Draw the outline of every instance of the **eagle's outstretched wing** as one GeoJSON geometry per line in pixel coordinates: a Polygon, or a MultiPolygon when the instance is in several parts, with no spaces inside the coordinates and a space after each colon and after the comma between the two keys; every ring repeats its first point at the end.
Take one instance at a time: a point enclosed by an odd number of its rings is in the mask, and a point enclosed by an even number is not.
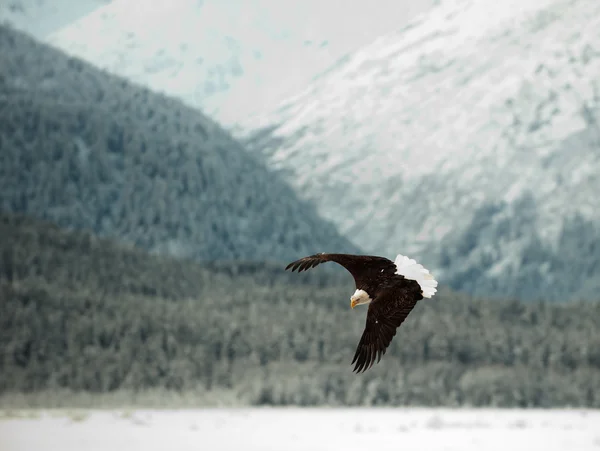
{"type": "Polygon", "coordinates": [[[342,266],[351,273],[355,281],[356,289],[363,289],[372,285],[375,280],[381,280],[381,276],[393,276],[397,269],[395,263],[384,257],[347,254],[323,253],[319,253],[299,259],[287,265],[285,269],[300,272],[313,268],[322,263],[330,261],[334,262],[342,266]]]}
{"type": "Polygon", "coordinates": [[[383,356],[396,333],[397,328],[401,325],[419,300],[424,298],[413,285],[413,281],[400,281],[396,286],[388,289],[384,292],[368,306],[365,328],[357,347],[356,352],[351,364],[356,363],[354,371],[359,373],[368,369],[383,356]]]}

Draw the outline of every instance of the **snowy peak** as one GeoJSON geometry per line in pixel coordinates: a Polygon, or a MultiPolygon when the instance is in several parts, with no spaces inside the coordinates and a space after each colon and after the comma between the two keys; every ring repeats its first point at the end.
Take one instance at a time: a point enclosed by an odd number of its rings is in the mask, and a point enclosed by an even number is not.
{"type": "Polygon", "coordinates": [[[371,10],[367,19],[364,15],[365,2],[352,2],[307,0],[302,2],[283,2],[279,0],[205,0],[152,1],[140,0],[115,0],[49,37],[49,43],[73,55],[87,60],[111,72],[128,78],[158,91],[179,97],[189,105],[200,108],[227,126],[234,125],[254,112],[268,111],[284,99],[286,94],[301,88],[313,77],[343,55],[391,29],[428,7],[432,0],[421,2],[390,0],[380,0],[377,9],[371,10]]]}
{"type": "MultiPolygon", "coordinates": [[[[598,123],[600,112],[600,3],[594,0],[550,0],[501,2],[457,0],[445,2],[398,31],[381,37],[357,51],[270,114],[243,123],[245,130],[258,129],[246,137],[250,147],[265,154],[272,168],[280,170],[301,195],[317,204],[321,215],[335,222],[348,237],[368,251],[381,253],[392,247],[414,256],[440,275],[445,273],[434,262],[434,256],[471,226],[477,212],[496,202],[515,203],[531,196],[530,207],[536,209],[525,229],[494,244],[485,259],[472,260],[485,268],[502,261],[519,261],[533,232],[551,248],[564,229],[563,219],[580,214],[585,221],[600,221],[600,214],[591,205],[600,189],[600,174],[598,123]]],[[[522,214],[523,209],[507,209],[522,214]]],[[[471,263],[455,261],[455,265],[471,263]]]]}

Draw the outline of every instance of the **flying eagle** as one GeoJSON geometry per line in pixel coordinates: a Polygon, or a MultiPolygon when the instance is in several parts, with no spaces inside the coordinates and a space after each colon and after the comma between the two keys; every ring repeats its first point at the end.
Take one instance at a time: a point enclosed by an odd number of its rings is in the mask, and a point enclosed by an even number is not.
{"type": "Polygon", "coordinates": [[[394,262],[384,257],[346,254],[320,253],[299,259],[289,264],[285,269],[300,272],[307,270],[325,262],[332,261],[342,266],[351,273],[355,281],[356,290],[351,297],[351,308],[364,304],[368,304],[365,329],[360,340],[351,364],[356,363],[354,370],[359,373],[368,369],[374,364],[376,357],[379,362],[396,333],[396,329],[400,326],[419,300],[432,297],[436,292],[438,283],[428,270],[414,260],[402,255],[398,254],[394,262]]]}

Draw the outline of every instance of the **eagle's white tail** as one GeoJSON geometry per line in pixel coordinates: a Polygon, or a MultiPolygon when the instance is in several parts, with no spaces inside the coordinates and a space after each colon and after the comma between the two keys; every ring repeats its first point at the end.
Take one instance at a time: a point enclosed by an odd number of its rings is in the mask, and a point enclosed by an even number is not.
{"type": "Polygon", "coordinates": [[[423,296],[426,298],[431,298],[436,293],[438,282],[433,277],[428,270],[414,260],[400,254],[398,254],[394,262],[397,268],[396,273],[404,276],[405,278],[417,281],[421,287],[423,296]]]}

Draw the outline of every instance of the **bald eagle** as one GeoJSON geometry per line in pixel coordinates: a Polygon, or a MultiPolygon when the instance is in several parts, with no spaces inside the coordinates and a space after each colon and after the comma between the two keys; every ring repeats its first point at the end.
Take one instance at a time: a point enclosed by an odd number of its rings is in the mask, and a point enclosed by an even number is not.
{"type": "Polygon", "coordinates": [[[332,261],[342,266],[351,273],[355,281],[356,290],[349,300],[351,308],[364,304],[368,304],[365,329],[361,337],[351,364],[357,363],[352,371],[359,373],[372,367],[376,358],[378,364],[396,333],[396,329],[401,325],[419,300],[432,297],[436,292],[438,283],[428,270],[414,260],[402,255],[398,254],[394,262],[384,257],[346,254],[320,253],[299,259],[287,265],[286,270],[302,272],[325,262],[332,261]]]}

